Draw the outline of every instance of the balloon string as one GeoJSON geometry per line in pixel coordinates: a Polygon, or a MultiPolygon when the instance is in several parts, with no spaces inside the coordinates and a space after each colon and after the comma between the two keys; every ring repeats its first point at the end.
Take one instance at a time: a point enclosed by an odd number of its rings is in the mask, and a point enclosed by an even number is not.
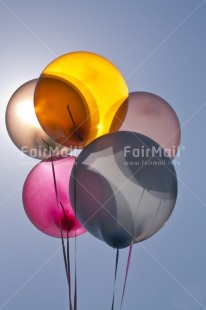
{"type": "Polygon", "coordinates": [[[66,252],[64,241],[63,233],[62,228],[61,222],[60,221],[60,225],[61,239],[62,247],[64,262],[65,268],[67,279],[68,282],[68,264],[66,252]]]}
{"type": "Polygon", "coordinates": [[[146,239],[150,233],[151,231],[152,233],[152,229],[153,227],[158,214],[162,203],[162,199],[160,199],[160,200],[157,211],[154,218],[152,223],[150,232],[148,231],[144,237],[144,239],[146,239]]]}
{"type": "MultiPolygon", "coordinates": [[[[63,252],[65,265],[67,276],[69,292],[69,298],[70,310],[73,310],[72,304],[71,291],[71,277],[70,260],[69,242],[69,233],[70,227],[67,218],[65,210],[63,205],[61,201],[60,200],[60,204],[61,206],[63,211],[66,224],[67,228],[67,247],[66,251],[65,248],[64,241],[63,244],[63,252]]],[[[61,229],[61,230],[62,242],[63,240],[63,238],[62,225],[60,225],[61,229]]]]}
{"type": "MultiPolygon", "coordinates": [[[[140,206],[143,196],[145,189],[143,188],[140,198],[137,208],[135,220],[136,220],[137,219],[137,215],[140,208],[140,206]]],[[[135,221],[135,222],[136,222],[137,221],[135,221]]]]}
{"type": "Polygon", "coordinates": [[[49,154],[52,158],[52,155],[55,155],[55,152],[53,152],[51,145],[44,140],[42,136],[41,138],[44,144],[48,147],[49,154]]]}
{"type": "Polygon", "coordinates": [[[132,242],[129,249],[128,259],[127,262],[126,271],[124,285],[122,294],[121,303],[120,310],[122,309],[123,302],[125,290],[126,288],[127,279],[129,270],[130,263],[132,250],[133,244],[132,242]]]}
{"type": "Polygon", "coordinates": [[[114,301],[115,293],[116,279],[118,266],[119,256],[119,250],[117,247],[116,257],[115,270],[114,285],[113,294],[112,305],[111,310],[115,309],[114,308],[114,301]]]}
{"type": "MultiPolygon", "coordinates": [[[[62,228],[62,224],[59,218],[60,233],[61,235],[61,240],[63,255],[64,262],[67,279],[68,284],[69,288],[69,296],[70,310],[73,310],[72,305],[70,298],[71,282],[69,279],[69,271],[68,266],[70,265],[68,261],[68,255],[67,257],[64,241],[63,232],[62,228]]],[[[53,178],[55,191],[57,206],[59,206],[59,201],[57,187],[56,177],[53,160],[53,157],[51,157],[52,169],[53,178]]],[[[62,207],[64,214],[65,217],[66,215],[65,211],[61,202],[60,203],[60,204],[62,207]]]]}
{"type": "MultiPolygon", "coordinates": [[[[76,250],[77,252],[76,247],[76,240],[75,242],[75,278],[74,293],[74,310],[77,310],[77,271],[76,256],[76,250]]],[[[76,237],[74,238],[76,239],[76,237]]]]}
{"type": "MultiPolygon", "coordinates": [[[[74,181],[75,179],[74,186],[74,202],[75,218],[75,275],[74,292],[74,310],[77,310],[77,242],[76,225],[76,180],[75,169],[76,165],[74,167],[73,173],[74,175],[74,181]]],[[[76,159],[75,160],[75,164],[76,164],[76,159]]]]}
{"type": "Polygon", "coordinates": [[[58,196],[57,185],[55,172],[53,160],[53,157],[51,156],[52,169],[53,177],[55,191],[57,206],[59,201],[58,199],[58,196]]]}
{"type": "Polygon", "coordinates": [[[71,276],[70,261],[70,257],[69,242],[69,231],[67,231],[67,254],[68,270],[68,277],[69,291],[69,295],[70,309],[73,310],[72,304],[71,291],[71,276]]]}
{"type": "Polygon", "coordinates": [[[83,138],[80,134],[76,124],[72,115],[71,111],[69,107],[69,105],[67,105],[67,109],[73,125],[75,132],[76,135],[80,141],[83,141],[83,138]]]}

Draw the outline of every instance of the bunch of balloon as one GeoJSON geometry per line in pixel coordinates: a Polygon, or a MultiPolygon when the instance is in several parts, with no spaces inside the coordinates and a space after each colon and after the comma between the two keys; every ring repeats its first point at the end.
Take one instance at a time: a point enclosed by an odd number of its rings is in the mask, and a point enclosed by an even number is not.
{"type": "Polygon", "coordinates": [[[61,238],[65,265],[69,288],[69,295],[70,309],[77,307],[76,290],[74,294],[74,300],[72,306],[70,275],[69,252],[69,238],[83,234],[86,230],[76,217],[76,209],[71,207],[69,192],[69,187],[71,170],[75,163],[75,158],[69,154],[74,149],[82,149],[92,141],[106,133],[118,130],[126,113],[127,107],[122,104],[127,102],[128,96],[127,86],[119,70],[107,59],[99,55],[88,52],[73,52],[59,57],[49,64],[42,72],[39,78],[29,81],[18,88],[9,101],[6,112],[6,125],[10,138],[22,152],[31,157],[43,160],[35,166],[29,174],[24,184],[23,191],[23,204],[27,215],[31,222],[41,231],[51,236],[61,238]],[[67,249],[64,244],[64,238],[67,238],[67,249]]]}
{"type": "MultiPolygon", "coordinates": [[[[143,241],[155,234],[168,220],[174,208],[177,197],[177,177],[172,160],[177,153],[180,141],[180,125],[177,115],[170,105],[162,98],[154,94],[146,92],[135,92],[129,94],[128,100],[123,102],[115,115],[110,128],[111,133],[101,136],[86,146],[77,159],[76,164],[72,170],[70,182],[70,196],[73,207],[80,222],[93,236],[105,242],[112,247],[117,249],[116,255],[115,282],[117,272],[119,253],[120,248],[130,247],[121,302],[122,307],[133,244],[143,241]],[[117,132],[116,124],[118,120],[122,124],[117,132]]],[[[112,310],[114,306],[114,294],[113,292],[112,310]]]]}
{"type": "MultiPolygon", "coordinates": [[[[6,123],[10,137],[19,149],[29,155],[43,160],[28,175],[23,188],[23,202],[26,213],[33,224],[43,232],[51,236],[61,238],[69,290],[70,309],[77,309],[76,290],[72,306],[68,238],[75,237],[86,231],[116,249],[115,282],[118,268],[119,249],[130,246],[121,303],[122,306],[133,243],[138,243],[150,237],[158,231],[169,218],[174,208],[177,196],[177,178],[172,160],[177,152],[180,141],[180,125],[176,113],[166,101],[157,95],[146,92],[136,92],[128,94],[127,85],[121,73],[110,61],[99,55],[89,52],[72,52],[59,57],[50,63],[42,72],[39,78],[22,85],[12,96],[7,108],[6,123]],[[73,149],[83,149],[76,159],[69,154],[73,149]],[[67,238],[67,250],[64,246],[63,238],[67,238]]],[[[114,293],[113,291],[112,310],[114,307],[114,293]]]]}

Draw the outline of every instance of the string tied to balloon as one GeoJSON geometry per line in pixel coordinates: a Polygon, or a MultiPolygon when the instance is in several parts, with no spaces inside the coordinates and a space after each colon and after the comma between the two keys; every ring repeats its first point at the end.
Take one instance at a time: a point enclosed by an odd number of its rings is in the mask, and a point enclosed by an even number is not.
{"type": "MultiPolygon", "coordinates": [[[[74,282],[75,280],[74,287],[74,310],[77,310],[77,242],[76,225],[77,214],[76,205],[76,182],[74,184],[74,190],[73,188],[74,196],[74,206],[75,222],[75,278],[74,282]]],[[[74,175],[76,181],[75,171],[75,166],[74,167],[74,175]]],[[[75,164],[76,166],[76,158],[75,160],[75,164]]]]}
{"type": "MultiPolygon", "coordinates": [[[[62,248],[64,261],[65,268],[67,279],[69,291],[69,298],[70,310],[73,310],[72,304],[71,291],[71,276],[70,259],[69,240],[69,236],[70,224],[68,221],[64,207],[61,201],[59,201],[58,194],[56,178],[53,159],[53,156],[51,156],[52,170],[56,199],[57,205],[59,205],[60,204],[64,215],[64,219],[66,224],[67,230],[67,251],[65,248],[63,233],[61,221],[59,217],[59,222],[61,237],[62,248]]],[[[76,225],[76,207],[75,210],[75,224],[74,222],[75,230],[75,261],[74,290],[74,310],[77,310],[77,269],[76,265],[77,251],[76,236],[77,238],[76,225]]],[[[67,106],[70,116],[75,127],[76,125],[74,121],[73,117],[69,108],[69,106],[67,106]]],[[[50,147],[47,142],[46,142],[42,139],[46,144],[50,147]]]]}
{"type": "Polygon", "coordinates": [[[125,277],[123,289],[122,295],[121,302],[120,310],[122,309],[123,302],[124,298],[125,292],[127,281],[129,270],[131,258],[132,251],[133,245],[133,244],[132,242],[129,248],[129,251],[128,256],[126,268],[125,277]]]}
{"type": "Polygon", "coordinates": [[[55,171],[54,166],[53,158],[51,155],[52,170],[54,185],[56,198],[57,206],[61,205],[65,219],[66,224],[67,228],[67,252],[65,248],[62,226],[62,224],[60,219],[59,217],[59,222],[61,237],[62,248],[64,261],[65,268],[67,279],[69,291],[69,300],[70,310],[73,310],[72,304],[71,291],[71,279],[70,264],[70,260],[69,241],[69,229],[70,225],[68,223],[66,215],[65,210],[61,201],[59,202],[57,186],[55,171]]]}
{"type": "MultiPolygon", "coordinates": [[[[48,142],[44,140],[42,136],[41,137],[41,138],[43,142],[47,147],[47,149],[49,153],[49,158],[50,156],[52,160],[52,156],[55,156],[55,152],[54,152],[52,147],[48,142]]],[[[57,194],[57,192],[55,191],[56,196],[57,194]]]]}
{"type": "MultiPolygon", "coordinates": [[[[122,309],[123,302],[126,288],[127,281],[129,270],[131,258],[133,243],[130,244],[128,255],[126,268],[125,275],[124,285],[123,288],[121,300],[120,310],[122,309]]],[[[114,309],[115,291],[117,275],[118,266],[119,258],[119,250],[117,247],[116,255],[115,270],[114,283],[113,296],[112,301],[112,305],[111,310],[115,310],[114,309]]]]}
{"type": "Polygon", "coordinates": [[[63,237],[62,225],[60,225],[61,233],[62,238],[61,239],[63,243],[64,260],[65,264],[66,271],[68,283],[69,291],[69,298],[70,308],[71,310],[73,309],[72,306],[71,289],[71,274],[70,261],[70,257],[69,240],[69,235],[70,225],[68,221],[64,207],[61,201],[60,200],[60,205],[61,205],[64,216],[65,221],[67,229],[67,236],[66,240],[67,250],[66,252],[65,249],[63,237]]]}
{"type": "Polygon", "coordinates": [[[83,138],[81,134],[80,134],[76,123],[71,112],[69,105],[67,105],[67,109],[73,125],[74,129],[74,133],[81,142],[83,142],[83,138]]]}
{"type": "Polygon", "coordinates": [[[114,305],[115,291],[116,283],[117,273],[119,258],[119,249],[117,248],[116,252],[116,256],[115,269],[114,284],[113,292],[112,305],[111,310],[114,310],[114,305]]]}

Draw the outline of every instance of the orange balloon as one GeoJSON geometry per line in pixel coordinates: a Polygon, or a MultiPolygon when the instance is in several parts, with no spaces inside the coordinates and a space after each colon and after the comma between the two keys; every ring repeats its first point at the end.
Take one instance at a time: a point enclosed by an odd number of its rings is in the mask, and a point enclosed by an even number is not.
{"type": "Polygon", "coordinates": [[[96,137],[97,129],[94,125],[94,121],[98,122],[98,114],[93,115],[93,119],[91,120],[87,103],[81,93],[71,84],[57,78],[42,76],[38,81],[34,99],[36,103],[35,108],[38,120],[47,134],[58,143],[62,144],[71,148],[77,145],[84,146],[85,142],[89,139],[89,133],[91,138],[96,137]]]}
{"type": "MultiPolygon", "coordinates": [[[[59,57],[49,64],[43,71],[39,79],[35,92],[34,100],[37,117],[42,127],[49,136],[57,142],[68,147],[82,146],[83,147],[97,137],[109,132],[115,115],[121,105],[128,96],[128,92],[126,84],[121,74],[118,70],[111,62],[99,55],[88,52],[73,52],[59,57]]],[[[113,128],[119,128],[120,124],[119,118],[116,118],[113,128]]]]}

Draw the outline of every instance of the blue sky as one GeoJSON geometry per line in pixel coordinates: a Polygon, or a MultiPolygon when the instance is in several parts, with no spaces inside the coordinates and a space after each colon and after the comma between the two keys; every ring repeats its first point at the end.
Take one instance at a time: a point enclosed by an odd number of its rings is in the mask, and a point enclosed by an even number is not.
{"type": "MultiPolygon", "coordinates": [[[[18,87],[29,80],[38,77],[45,66],[55,58],[67,52],[82,50],[98,53],[112,61],[122,73],[126,80],[130,92],[135,91],[149,91],[161,96],[170,103],[178,115],[182,128],[180,155],[174,162],[178,177],[179,189],[178,198],[173,214],[165,226],[155,235],[141,244],[134,246],[123,309],[196,310],[206,309],[206,270],[205,266],[206,256],[205,240],[206,232],[205,170],[205,153],[206,149],[205,128],[206,106],[206,39],[206,1],[192,0],[107,0],[103,1],[95,0],[46,0],[42,1],[20,0],[0,0],[1,77],[0,96],[0,147],[1,151],[0,172],[0,310],[33,309],[68,309],[68,293],[60,244],[59,240],[46,236],[31,225],[24,212],[21,197],[23,183],[28,173],[38,161],[22,155],[9,138],[5,125],[5,112],[8,100],[18,87]]],[[[104,243],[87,234],[77,239],[78,253],[78,309],[104,310],[111,308],[115,257],[115,251],[104,243]]],[[[121,252],[116,292],[116,310],[119,306],[128,250],[124,248],[121,252]]],[[[71,246],[75,248],[72,240],[71,246]]]]}

